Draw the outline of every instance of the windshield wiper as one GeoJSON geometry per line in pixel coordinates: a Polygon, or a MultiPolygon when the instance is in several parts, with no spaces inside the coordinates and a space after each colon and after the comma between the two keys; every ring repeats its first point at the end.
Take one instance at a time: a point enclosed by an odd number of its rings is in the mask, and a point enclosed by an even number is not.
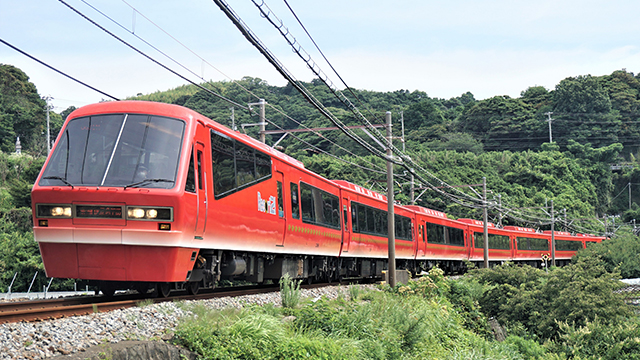
{"type": "Polygon", "coordinates": [[[154,178],[150,179],[145,179],[141,181],[130,184],[124,186],[124,189],[131,187],[136,187],[147,184],[147,183],[158,182],[170,182],[174,183],[176,181],[175,180],[159,178],[154,178]]]}
{"type": "Polygon", "coordinates": [[[74,185],[69,182],[64,178],[59,176],[47,176],[42,178],[43,179],[53,179],[62,181],[65,184],[72,187],[72,189],[74,189],[74,185]]]}

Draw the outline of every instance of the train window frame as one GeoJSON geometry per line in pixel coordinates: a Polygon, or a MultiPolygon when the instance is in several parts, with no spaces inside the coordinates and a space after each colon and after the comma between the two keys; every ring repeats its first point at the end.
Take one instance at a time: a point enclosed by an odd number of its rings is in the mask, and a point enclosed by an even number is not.
{"type": "Polygon", "coordinates": [[[559,239],[555,239],[555,250],[558,251],[577,251],[584,248],[583,241],[581,240],[571,240],[559,239]],[[560,247],[557,245],[561,244],[561,246],[560,247]],[[568,245],[570,244],[576,244],[574,245],[568,245]]]}
{"type": "Polygon", "coordinates": [[[300,203],[301,218],[304,223],[311,224],[338,230],[342,230],[342,223],[340,215],[340,206],[339,197],[336,195],[301,181],[299,184],[300,192],[300,203]],[[322,201],[321,207],[316,201],[322,201]],[[306,206],[310,207],[307,210],[306,206]],[[338,215],[335,215],[336,210],[338,215]],[[327,205],[331,206],[329,209],[327,205]]]}
{"type": "Polygon", "coordinates": [[[218,200],[242,190],[272,178],[273,174],[271,157],[263,152],[211,128],[210,132],[212,159],[212,169],[214,188],[214,198],[218,200]],[[227,165],[233,164],[233,173],[223,172],[224,168],[221,170],[217,163],[228,162],[227,165]]]}
{"type": "Polygon", "coordinates": [[[282,182],[278,180],[277,183],[277,201],[278,215],[281,219],[285,217],[284,205],[283,194],[283,184],[282,182]]]}
{"type": "MultiPolygon", "coordinates": [[[[488,233],[488,241],[489,249],[494,250],[512,250],[511,238],[507,235],[488,233]],[[500,247],[496,246],[496,243],[500,244],[506,242],[508,245],[508,247],[500,247]]],[[[484,249],[484,238],[483,240],[484,234],[481,232],[474,232],[474,248],[479,249],[484,249]],[[483,241],[478,241],[479,238],[483,241]]]]}
{"type": "Polygon", "coordinates": [[[185,192],[194,193],[196,193],[196,183],[195,168],[194,155],[193,146],[191,150],[191,151],[189,164],[187,176],[185,184],[185,192]]]}
{"type": "Polygon", "coordinates": [[[516,239],[516,249],[520,251],[549,251],[550,248],[549,239],[543,238],[539,238],[525,237],[517,236],[516,239]],[[535,246],[539,242],[545,242],[546,244],[545,246],[539,245],[541,246],[535,246]]]}
{"type": "Polygon", "coordinates": [[[298,184],[293,182],[290,183],[291,200],[292,214],[292,218],[298,220],[300,219],[300,206],[299,201],[298,184]]]}
{"type": "MultiPolygon", "coordinates": [[[[388,212],[356,201],[351,201],[352,223],[352,231],[355,233],[365,234],[383,237],[388,237],[388,212]],[[373,218],[373,222],[369,218],[369,213],[373,218]]],[[[406,241],[413,241],[413,223],[412,218],[402,215],[395,214],[395,234],[396,239],[406,241]],[[398,229],[400,224],[402,224],[404,231],[398,229]],[[403,234],[400,238],[398,235],[400,230],[403,234]],[[408,223],[411,225],[406,225],[408,223]]]]}

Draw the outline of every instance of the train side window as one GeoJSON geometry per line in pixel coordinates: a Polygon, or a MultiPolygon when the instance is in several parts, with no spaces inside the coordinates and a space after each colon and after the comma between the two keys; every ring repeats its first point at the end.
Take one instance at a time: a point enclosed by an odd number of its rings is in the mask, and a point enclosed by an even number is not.
{"type": "Polygon", "coordinates": [[[343,205],[343,209],[344,227],[345,231],[348,231],[348,209],[347,205],[343,205]]]}
{"type": "Polygon", "coordinates": [[[357,204],[352,202],[351,207],[352,218],[351,221],[353,229],[353,232],[357,233],[360,232],[359,228],[359,224],[357,216],[359,211],[358,208],[357,204]]]}
{"type": "Polygon", "coordinates": [[[192,149],[191,153],[188,171],[185,187],[185,191],[195,193],[196,184],[195,183],[195,171],[194,160],[193,151],[192,149]]]}
{"type": "Polygon", "coordinates": [[[292,216],[293,219],[299,219],[300,217],[299,209],[298,192],[298,186],[295,182],[290,184],[291,194],[292,216]]]}
{"type": "Polygon", "coordinates": [[[278,181],[277,182],[277,192],[278,200],[277,198],[278,204],[277,203],[278,209],[278,213],[280,218],[284,218],[283,199],[283,187],[282,182],[278,181]]]}
{"type": "Polygon", "coordinates": [[[271,160],[270,156],[214,130],[211,130],[212,161],[213,167],[213,175],[215,198],[218,199],[233,193],[241,189],[271,178],[271,160]]]}
{"type": "Polygon", "coordinates": [[[338,229],[340,229],[339,200],[337,196],[312,186],[305,183],[301,183],[300,188],[302,220],[307,223],[338,229]]]}
{"type": "Polygon", "coordinates": [[[197,153],[197,163],[198,169],[197,167],[198,183],[198,187],[201,191],[203,189],[203,185],[202,166],[203,162],[202,161],[202,155],[203,155],[202,151],[198,150],[197,153]]]}

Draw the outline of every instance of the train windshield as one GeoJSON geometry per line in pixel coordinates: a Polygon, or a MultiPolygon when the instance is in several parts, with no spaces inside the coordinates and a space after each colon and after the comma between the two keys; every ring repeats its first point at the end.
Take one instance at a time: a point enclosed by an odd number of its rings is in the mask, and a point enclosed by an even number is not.
{"type": "Polygon", "coordinates": [[[55,149],[39,183],[41,186],[54,185],[113,186],[159,188],[174,188],[185,126],[182,120],[157,116],[134,114],[109,114],[84,117],[70,120],[55,149]]]}

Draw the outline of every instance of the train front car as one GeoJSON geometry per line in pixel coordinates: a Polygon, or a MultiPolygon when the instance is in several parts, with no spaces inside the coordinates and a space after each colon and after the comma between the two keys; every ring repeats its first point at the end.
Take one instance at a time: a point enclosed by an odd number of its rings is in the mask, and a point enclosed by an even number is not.
{"type": "Polygon", "coordinates": [[[34,234],[39,245],[46,272],[49,277],[84,279],[98,282],[104,294],[112,294],[115,289],[134,287],[144,293],[151,285],[189,281],[198,255],[198,248],[193,246],[194,232],[193,222],[197,220],[197,195],[195,191],[195,179],[187,180],[191,152],[188,147],[195,132],[195,113],[187,109],[171,105],[143,102],[122,101],[90,105],[76,110],[68,117],[52,151],[32,190],[32,207],[34,218],[34,234]],[[193,198],[182,196],[189,187],[194,188],[193,198]]]}

